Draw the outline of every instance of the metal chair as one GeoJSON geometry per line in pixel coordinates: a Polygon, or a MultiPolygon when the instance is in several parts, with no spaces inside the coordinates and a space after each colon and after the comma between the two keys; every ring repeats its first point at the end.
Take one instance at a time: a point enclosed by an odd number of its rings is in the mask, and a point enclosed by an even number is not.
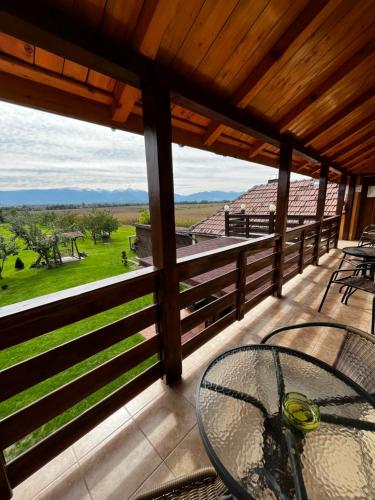
{"type": "Polygon", "coordinates": [[[375,224],[371,224],[367,226],[366,226],[359,240],[358,245],[359,246],[375,246],[375,224]]]}
{"type": "Polygon", "coordinates": [[[375,263],[368,263],[364,264],[360,264],[353,269],[340,269],[333,272],[329,281],[318,310],[320,313],[322,309],[329,290],[332,284],[340,284],[340,290],[345,287],[345,291],[341,300],[342,303],[347,304],[350,297],[357,289],[374,295],[372,309],[371,333],[374,334],[375,326],[375,288],[374,277],[375,263]],[[351,274],[345,276],[340,273],[349,273],[351,274]]]}
{"type": "Polygon", "coordinates": [[[311,335],[321,335],[312,329],[318,327],[320,328],[331,329],[330,334],[334,335],[340,332],[343,338],[337,354],[332,366],[355,382],[371,395],[375,395],[375,337],[360,330],[340,323],[322,322],[307,322],[278,328],[272,331],[262,339],[261,343],[265,344],[282,332],[296,330],[294,329],[302,328],[311,335]]]}
{"type": "Polygon", "coordinates": [[[201,469],[192,473],[168,482],[138,496],[134,500],[175,500],[215,500],[221,497],[227,489],[218,477],[216,470],[210,467],[201,469]]]}

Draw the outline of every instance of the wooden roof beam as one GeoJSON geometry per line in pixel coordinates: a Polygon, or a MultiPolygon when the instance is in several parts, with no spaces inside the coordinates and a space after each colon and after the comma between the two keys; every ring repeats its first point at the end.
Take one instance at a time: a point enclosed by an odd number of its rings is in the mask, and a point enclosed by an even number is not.
{"type": "Polygon", "coordinates": [[[263,141],[259,140],[255,143],[254,148],[249,155],[249,158],[253,158],[260,154],[267,145],[268,144],[263,141]]]}
{"type": "MultiPolygon", "coordinates": [[[[175,13],[178,2],[171,2],[168,0],[160,0],[157,2],[146,2],[141,13],[146,21],[142,27],[143,31],[135,40],[135,49],[151,59],[155,58],[163,36],[175,13]],[[147,12],[143,12],[146,8],[147,12]]],[[[118,82],[114,92],[115,97],[112,116],[113,120],[117,122],[126,122],[132,110],[135,103],[140,97],[140,91],[134,87],[118,82]]]]}
{"type": "Polygon", "coordinates": [[[353,157],[347,161],[345,161],[345,167],[349,169],[350,171],[350,166],[354,165],[358,162],[363,161],[364,158],[371,158],[374,156],[375,146],[371,147],[371,148],[364,151],[360,154],[353,157]]]}
{"type": "Polygon", "coordinates": [[[339,68],[333,72],[330,76],[314,89],[311,93],[301,100],[279,121],[277,125],[281,132],[285,132],[293,121],[335,85],[370,56],[373,52],[375,48],[375,40],[373,40],[360,49],[347,61],[339,68]]]}
{"type": "MultiPolygon", "coordinates": [[[[240,108],[245,108],[261,89],[265,79],[270,77],[270,73],[274,74],[283,63],[288,54],[288,49],[293,48],[293,44],[301,44],[316,29],[316,25],[311,23],[324,9],[327,15],[333,8],[333,3],[326,0],[316,0],[309,3],[297,18],[280,37],[259,63],[255,69],[246,79],[237,90],[233,98],[233,103],[240,108]]],[[[225,129],[221,123],[213,123],[209,128],[208,132],[205,138],[205,145],[211,145],[225,129]]]]}
{"type": "Polygon", "coordinates": [[[327,119],[311,132],[303,139],[305,145],[309,145],[321,135],[321,134],[326,133],[327,130],[334,125],[339,121],[363,105],[369,100],[373,98],[375,93],[375,85],[373,85],[363,93],[358,96],[357,98],[350,102],[345,106],[329,118],[327,119]]]}

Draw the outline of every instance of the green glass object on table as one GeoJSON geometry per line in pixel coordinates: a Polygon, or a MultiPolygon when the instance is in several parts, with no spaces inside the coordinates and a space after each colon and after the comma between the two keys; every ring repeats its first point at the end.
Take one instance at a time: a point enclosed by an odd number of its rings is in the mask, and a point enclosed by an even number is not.
{"type": "Polygon", "coordinates": [[[309,399],[303,394],[296,392],[290,392],[285,394],[282,400],[282,414],[285,422],[292,427],[304,432],[308,432],[317,429],[320,423],[320,413],[318,405],[309,399]]]}

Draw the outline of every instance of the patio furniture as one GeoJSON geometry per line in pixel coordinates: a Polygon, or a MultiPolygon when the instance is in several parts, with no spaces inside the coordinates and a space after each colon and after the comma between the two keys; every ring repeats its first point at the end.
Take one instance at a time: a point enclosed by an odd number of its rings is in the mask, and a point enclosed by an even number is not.
{"type": "Polygon", "coordinates": [[[366,226],[363,232],[362,233],[358,243],[358,246],[365,246],[363,245],[375,246],[375,224],[371,224],[367,226],[366,226]]]}
{"type": "Polygon", "coordinates": [[[318,311],[321,312],[329,290],[332,284],[337,284],[341,285],[340,292],[342,287],[345,287],[346,289],[341,300],[342,303],[347,304],[350,297],[357,289],[374,295],[372,309],[371,333],[374,334],[375,326],[375,286],[374,279],[375,261],[374,263],[362,264],[358,265],[356,268],[350,269],[339,269],[333,272],[327,286],[320,305],[318,311]],[[349,273],[349,275],[344,275],[341,273],[349,273]]]}
{"type": "Polygon", "coordinates": [[[310,498],[375,498],[375,478],[373,472],[373,459],[375,451],[375,399],[350,379],[332,367],[308,355],[284,347],[265,345],[246,345],[227,351],[212,361],[204,373],[197,387],[196,405],[199,430],[207,452],[215,468],[230,492],[238,499],[261,498],[305,499],[310,498]],[[318,405],[320,410],[320,425],[317,429],[304,433],[289,426],[282,417],[282,402],[285,394],[297,391],[304,394],[318,405]]]}
{"type": "Polygon", "coordinates": [[[186,500],[216,500],[225,491],[225,487],[218,477],[215,469],[209,467],[201,469],[192,473],[165,483],[149,491],[137,496],[135,500],[154,500],[163,499],[167,500],[171,499],[186,500]]]}
{"type": "Polygon", "coordinates": [[[275,341],[277,337],[283,339],[282,333],[287,332],[289,333],[297,329],[303,329],[303,333],[308,332],[308,336],[320,336],[321,332],[318,329],[324,328],[324,332],[329,332],[329,336],[341,335],[341,342],[338,346],[338,351],[332,366],[361,386],[364,390],[373,395],[375,394],[375,337],[353,327],[338,323],[324,322],[307,322],[303,323],[289,325],[275,329],[265,336],[260,343],[264,344],[268,344],[270,340],[275,341]]]}
{"type": "Polygon", "coordinates": [[[359,246],[347,247],[342,248],[343,256],[339,265],[339,269],[341,269],[342,265],[345,261],[355,265],[356,262],[360,263],[370,263],[375,262],[375,248],[362,245],[363,246],[359,246]],[[353,257],[353,259],[348,259],[346,256],[353,257]]]}

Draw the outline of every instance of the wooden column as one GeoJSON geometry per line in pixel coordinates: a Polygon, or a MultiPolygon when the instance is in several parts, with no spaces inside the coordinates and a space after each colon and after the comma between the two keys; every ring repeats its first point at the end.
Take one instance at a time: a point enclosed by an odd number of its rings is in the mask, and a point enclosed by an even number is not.
{"type": "Polygon", "coordinates": [[[277,259],[277,268],[275,273],[276,293],[277,297],[281,297],[282,291],[284,269],[285,247],[285,240],[287,224],[289,194],[291,165],[292,161],[292,148],[289,144],[283,143],[280,146],[279,172],[276,208],[275,232],[280,237],[277,243],[278,258],[277,259]]]}
{"type": "Polygon", "coordinates": [[[0,498],[6,500],[10,499],[12,496],[12,490],[7,477],[5,465],[5,460],[4,456],[2,452],[0,452],[0,498]]]}
{"type": "Polygon", "coordinates": [[[350,225],[353,209],[354,196],[355,192],[356,178],[354,175],[349,176],[348,190],[347,203],[345,213],[345,221],[343,233],[342,237],[345,241],[349,239],[349,231],[350,225]]]}
{"type": "Polygon", "coordinates": [[[317,237],[315,243],[314,255],[314,259],[313,263],[318,266],[319,262],[319,249],[321,237],[322,228],[322,224],[324,215],[328,178],[329,168],[328,164],[322,163],[321,165],[320,174],[318,196],[317,203],[316,220],[320,223],[317,232],[317,237]]]}
{"type": "Polygon", "coordinates": [[[225,210],[224,212],[225,220],[225,236],[228,237],[229,237],[229,211],[225,210]]]}
{"type": "Polygon", "coordinates": [[[336,211],[336,215],[340,215],[340,219],[337,223],[334,248],[337,248],[338,244],[340,229],[341,225],[343,208],[347,183],[347,176],[348,175],[344,174],[341,177],[338,192],[336,211]]]}
{"type": "Polygon", "coordinates": [[[154,83],[143,85],[142,92],[143,114],[150,212],[153,259],[154,266],[161,269],[160,283],[156,295],[159,306],[157,329],[161,337],[161,358],[164,366],[166,383],[171,384],[181,378],[182,366],[181,335],[179,301],[179,286],[176,262],[176,248],[172,151],[170,99],[169,91],[154,83]]]}

